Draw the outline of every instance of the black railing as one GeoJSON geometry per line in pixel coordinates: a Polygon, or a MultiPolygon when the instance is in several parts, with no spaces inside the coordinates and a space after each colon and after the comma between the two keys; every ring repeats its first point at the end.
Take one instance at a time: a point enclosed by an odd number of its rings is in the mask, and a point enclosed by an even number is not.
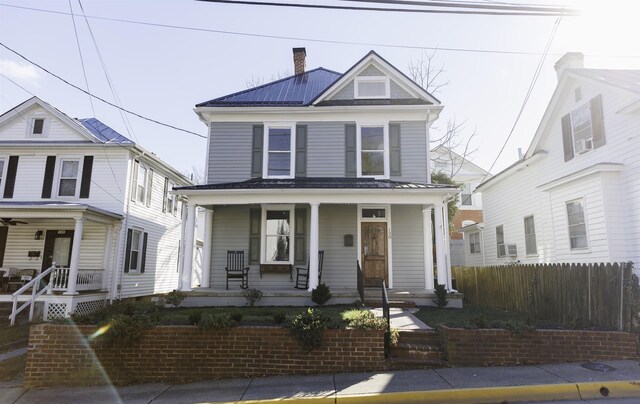
{"type": "Polygon", "coordinates": [[[357,287],[361,302],[363,305],[365,300],[364,289],[364,279],[362,270],[359,263],[359,260],[357,260],[357,287]]]}
{"type": "Polygon", "coordinates": [[[384,279],[381,286],[382,292],[382,299],[383,317],[386,323],[386,328],[384,336],[384,341],[385,357],[389,357],[391,346],[391,338],[390,315],[390,310],[386,287],[384,279]]]}

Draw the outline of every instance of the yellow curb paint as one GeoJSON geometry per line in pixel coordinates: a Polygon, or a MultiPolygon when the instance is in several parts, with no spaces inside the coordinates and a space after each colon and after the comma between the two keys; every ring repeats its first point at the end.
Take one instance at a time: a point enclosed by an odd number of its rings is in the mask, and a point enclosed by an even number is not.
{"type": "Polygon", "coordinates": [[[303,402],[307,403],[320,404],[336,404],[336,399],[334,393],[329,396],[325,397],[314,396],[305,396],[295,397],[281,398],[258,400],[229,401],[225,402],[209,402],[195,403],[198,404],[214,404],[218,403],[227,404],[263,404],[288,403],[303,402]]]}
{"type": "Polygon", "coordinates": [[[594,399],[599,399],[608,397],[613,398],[623,398],[640,397],[640,381],[610,381],[579,383],[577,385],[580,395],[583,400],[594,399]]]}

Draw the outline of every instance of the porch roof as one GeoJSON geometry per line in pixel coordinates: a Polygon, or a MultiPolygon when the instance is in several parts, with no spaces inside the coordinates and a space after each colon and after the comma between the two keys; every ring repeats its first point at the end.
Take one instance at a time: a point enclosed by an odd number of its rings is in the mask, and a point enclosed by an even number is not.
{"type": "Polygon", "coordinates": [[[19,218],[75,218],[86,214],[90,214],[91,218],[111,221],[124,219],[122,215],[99,208],[91,205],[60,201],[0,201],[0,216],[4,217],[19,218]]]}

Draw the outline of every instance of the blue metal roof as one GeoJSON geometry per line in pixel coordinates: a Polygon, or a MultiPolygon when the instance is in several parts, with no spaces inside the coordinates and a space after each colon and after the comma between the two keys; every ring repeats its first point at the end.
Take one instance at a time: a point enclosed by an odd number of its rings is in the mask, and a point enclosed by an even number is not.
{"type": "Polygon", "coordinates": [[[256,87],[207,101],[196,105],[198,107],[235,106],[241,107],[254,106],[307,106],[320,94],[342,76],[342,74],[323,68],[317,68],[300,74],[292,76],[256,87]]]}
{"type": "Polygon", "coordinates": [[[102,142],[106,143],[133,144],[134,142],[114,130],[97,119],[95,118],[88,118],[84,119],[79,119],[79,121],[91,134],[97,138],[102,142]]]}

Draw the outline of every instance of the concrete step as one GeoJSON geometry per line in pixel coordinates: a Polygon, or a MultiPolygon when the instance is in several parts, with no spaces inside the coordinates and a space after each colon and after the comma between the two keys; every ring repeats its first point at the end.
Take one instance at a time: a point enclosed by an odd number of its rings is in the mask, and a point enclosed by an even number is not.
{"type": "MultiPolygon", "coordinates": [[[[389,300],[389,307],[398,308],[415,308],[416,306],[415,302],[411,301],[399,300],[389,300]]],[[[364,306],[369,307],[376,308],[383,307],[382,300],[373,300],[365,299],[364,306]]]]}

